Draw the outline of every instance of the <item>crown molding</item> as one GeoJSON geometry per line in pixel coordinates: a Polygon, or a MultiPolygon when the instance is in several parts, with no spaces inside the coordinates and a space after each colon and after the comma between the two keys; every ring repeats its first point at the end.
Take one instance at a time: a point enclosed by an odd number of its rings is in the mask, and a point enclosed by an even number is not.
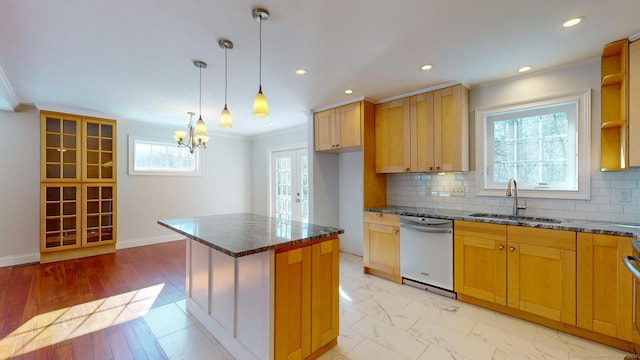
{"type": "Polygon", "coordinates": [[[10,111],[14,112],[16,108],[20,103],[6,75],[0,66],[0,110],[10,111]]]}

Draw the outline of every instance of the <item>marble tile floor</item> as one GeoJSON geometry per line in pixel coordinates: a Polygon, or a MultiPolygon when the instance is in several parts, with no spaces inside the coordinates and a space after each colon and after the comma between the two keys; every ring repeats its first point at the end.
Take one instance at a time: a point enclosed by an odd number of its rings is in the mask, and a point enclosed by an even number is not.
{"type": "MultiPolygon", "coordinates": [[[[322,356],[321,360],[370,360],[375,359],[394,360],[461,359],[476,360],[510,360],[531,359],[552,360],[623,359],[628,353],[498,313],[407,286],[394,283],[362,273],[362,258],[342,253],[340,281],[341,285],[340,330],[338,345],[322,356]]],[[[158,340],[169,359],[234,359],[231,355],[194,320],[185,313],[184,300],[153,309],[145,316],[145,320],[158,340]]]]}

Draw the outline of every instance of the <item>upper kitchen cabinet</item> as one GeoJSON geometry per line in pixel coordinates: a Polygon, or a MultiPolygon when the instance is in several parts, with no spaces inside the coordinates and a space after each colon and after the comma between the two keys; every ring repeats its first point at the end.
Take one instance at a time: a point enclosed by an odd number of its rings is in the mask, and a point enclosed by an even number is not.
{"type": "Polygon", "coordinates": [[[112,182],[116,180],[115,163],[115,142],[116,128],[114,120],[87,118],[83,118],[83,155],[82,160],[83,166],[82,181],[101,182],[103,181],[112,182]]]}
{"type": "Polygon", "coordinates": [[[381,173],[390,173],[409,172],[411,163],[410,158],[411,151],[410,148],[411,131],[410,126],[411,122],[410,117],[410,102],[409,97],[384,103],[375,105],[375,158],[376,172],[381,173]]]}
{"type": "Polygon", "coordinates": [[[628,168],[628,147],[627,143],[628,113],[627,101],[628,97],[628,52],[629,44],[627,38],[604,45],[601,64],[601,171],[624,170],[628,168]]]}
{"type": "Polygon", "coordinates": [[[41,181],[55,181],[70,182],[79,181],[81,174],[81,119],[75,116],[42,112],[41,117],[41,181]]]}
{"type": "Polygon", "coordinates": [[[462,85],[453,86],[377,105],[376,110],[376,171],[381,173],[420,172],[468,171],[469,164],[468,137],[468,90],[462,85]]]}
{"type": "Polygon", "coordinates": [[[633,99],[636,101],[629,101],[629,166],[634,167],[640,166],[640,80],[640,40],[637,40],[629,44],[629,99],[633,99]]]}
{"type": "Polygon", "coordinates": [[[434,91],[434,145],[435,171],[443,171],[448,172],[469,170],[469,136],[468,132],[469,122],[469,107],[468,102],[469,92],[463,85],[457,85],[434,91]]]}
{"type": "Polygon", "coordinates": [[[364,112],[363,101],[354,103],[323,111],[314,114],[314,131],[315,151],[322,151],[335,152],[354,151],[359,150],[361,145],[361,125],[364,112]]]}

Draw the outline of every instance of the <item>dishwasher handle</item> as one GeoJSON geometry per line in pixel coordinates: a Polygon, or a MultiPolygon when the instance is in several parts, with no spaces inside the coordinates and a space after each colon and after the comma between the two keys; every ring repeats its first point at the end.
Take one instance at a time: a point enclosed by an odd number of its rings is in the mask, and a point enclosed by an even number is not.
{"type": "Polygon", "coordinates": [[[404,223],[401,223],[400,226],[401,228],[405,228],[421,232],[428,233],[441,233],[450,234],[453,232],[451,228],[441,228],[425,226],[420,226],[412,225],[404,223]]]}
{"type": "Polygon", "coordinates": [[[636,279],[640,280],[640,271],[630,262],[637,262],[635,258],[632,256],[626,256],[622,258],[624,264],[631,273],[636,279]]]}

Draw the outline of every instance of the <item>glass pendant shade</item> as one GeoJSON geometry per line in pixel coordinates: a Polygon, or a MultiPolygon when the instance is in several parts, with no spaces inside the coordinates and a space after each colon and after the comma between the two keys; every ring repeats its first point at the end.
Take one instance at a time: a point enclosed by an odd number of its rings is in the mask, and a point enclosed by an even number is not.
{"type": "Polygon", "coordinates": [[[198,121],[196,123],[195,130],[195,134],[197,137],[200,136],[207,136],[205,124],[201,116],[198,121]]]}
{"type": "Polygon", "coordinates": [[[266,98],[263,93],[260,85],[259,90],[259,91],[254,100],[253,109],[253,115],[257,117],[264,117],[268,116],[268,106],[266,98]]]}
{"type": "Polygon", "coordinates": [[[182,142],[183,138],[184,140],[187,134],[186,131],[175,131],[173,135],[174,140],[179,143],[182,142]]]}
{"type": "Polygon", "coordinates": [[[230,112],[227,107],[226,104],[223,110],[222,110],[220,119],[219,123],[219,127],[224,128],[232,128],[232,118],[230,112]]]}

